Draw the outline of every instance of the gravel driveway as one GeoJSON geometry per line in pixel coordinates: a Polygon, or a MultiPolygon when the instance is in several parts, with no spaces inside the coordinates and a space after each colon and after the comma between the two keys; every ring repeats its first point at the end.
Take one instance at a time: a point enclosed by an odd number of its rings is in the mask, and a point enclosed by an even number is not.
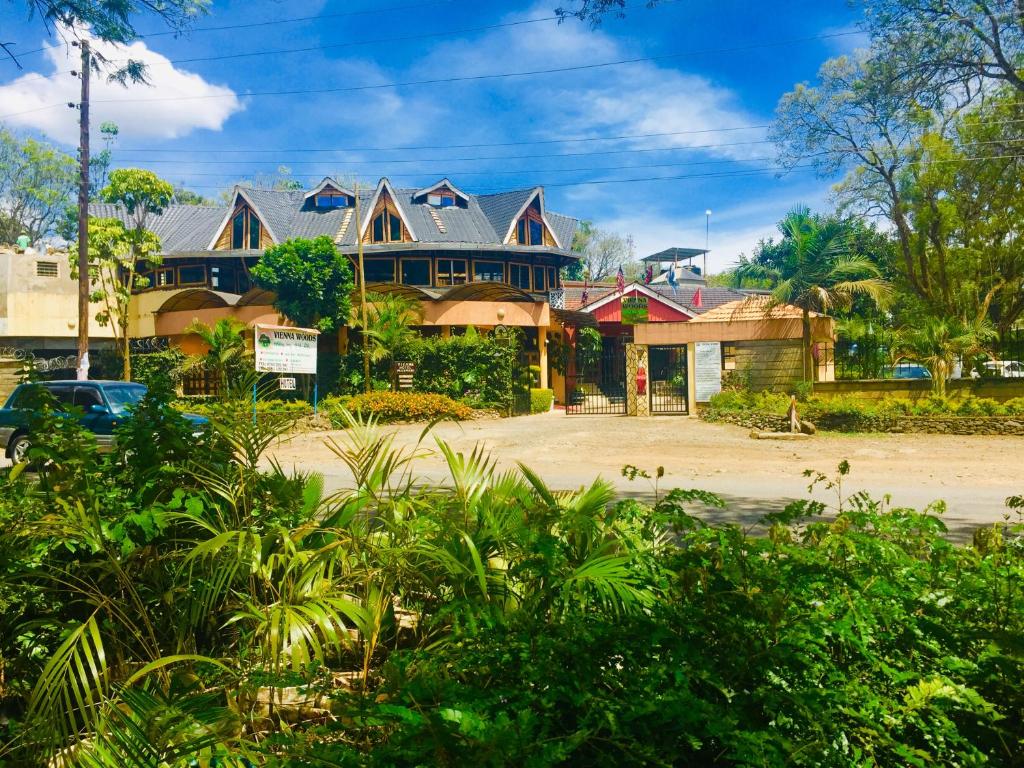
{"type": "MultiPolygon", "coordinates": [[[[702,510],[707,519],[753,524],[761,515],[807,495],[806,468],[832,472],[841,460],[847,459],[853,467],[844,487],[849,493],[863,489],[878,497],[889,494],[894,505],[919,508],[942,499],[949,506],[944,517],[954,539],[968,538],[975,527],[1004,520],[1006,497],[1024,493],[1024,439],[1017,437],[871,434],[867,435],[820,434],[807,442],[754,441],[743,428],[708,423],[685,417],[566,416],[562,411],[533,416],[438,425],[433,433],[463,452],[482,442],[506,468],[521,461],[537,471],[553,488],[577,488],[599,475],[614,482],[623,494],[649,499],[653,492],[646,481],[629,482],[621,476],[622,465],[631,464],[652,471],[659,465],[666,469],[661,488],[698,488],[718,493],[729,503],[726,510],[702,510]]],[[[324,473],[329,490],[346,486],[351,480],[343,465],[322,443],[329,433],[302,433],[279,443],[273,453],[284,465],[324,473]]],[[[435,452],[417,463],[418,472],[425,480],[444,481],[444,465],[435,452]]],[[[390,426],[400,444],[413,445],[422,433],[423,425],[390,426]]],[[[820,494],[821,501],[834,502],[834,495],[820,494]]]]}

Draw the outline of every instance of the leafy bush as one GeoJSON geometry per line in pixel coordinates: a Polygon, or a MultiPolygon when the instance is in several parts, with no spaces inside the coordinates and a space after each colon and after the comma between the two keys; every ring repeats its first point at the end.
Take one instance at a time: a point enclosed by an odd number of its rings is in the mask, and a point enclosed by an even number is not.
{"type": "Polygon", "coordinates": [[[516,388],[513,376],[516,368],[515,360],[521,353],[521,337],[517,329],[510,330],[511,338],[501,338],[491,334],[483,337],[470,327],[464,335],[447,337],[431,337],[423,339],[417,354],[414,387],[417,391],[443,394],[454,399],[464,400],[478,407],[497,407],[507,411],[516,388]]]}
{"type": "Polygon", "coordinates": [[[133,380],[146,385],[152,385],[157,379],[162,378],[168,380],[174,388],[179,388],[183,375],[183,367],[188,357],[179,348],[171,348],[163,351],[132,355],[133,380]]]}
{"type": "Polygon", "coordinates": [[[550,411],[554,400],[554,394],[552,389],[546,389],[532,388],[530,391],[530,399],[531,413],[536,414],[550,411]]]}
{"type": "Polygon", "coordinates": [[[356,395],[348,399],[346,406],[349,411],[375,417],[383,422],[428,421],[444,418],[462,420],[470,418],[473,412],[472,408],[443,395],[415,392],[374,392],[368,394],[356,395]]]}

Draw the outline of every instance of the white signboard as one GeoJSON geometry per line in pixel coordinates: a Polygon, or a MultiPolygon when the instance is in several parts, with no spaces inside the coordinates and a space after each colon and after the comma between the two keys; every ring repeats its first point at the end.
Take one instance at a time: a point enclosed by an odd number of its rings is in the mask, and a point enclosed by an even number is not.
{"type": "Polygon", "coordinates": [[[722,371],[721,346],[720,342],[696,342],[695,357],[695,398],[697,402],[709,402],[712,396],[720,392],[722,384],[722,371]]]}
{"type": "Polygon", "coordinates": [[[317,343],[318,331],[310,329],[294,328],[279,326],[255,326],[255,367],[258,372],[268,372],[294,374],[315,374],[317,369],[317,343]]]}
{"type": "Polygon", "coordinates": [[[292,391],[296,390],[296,379],[293,377],[283,377],[278,379],[279,387],[280,391],[292,391]]]}

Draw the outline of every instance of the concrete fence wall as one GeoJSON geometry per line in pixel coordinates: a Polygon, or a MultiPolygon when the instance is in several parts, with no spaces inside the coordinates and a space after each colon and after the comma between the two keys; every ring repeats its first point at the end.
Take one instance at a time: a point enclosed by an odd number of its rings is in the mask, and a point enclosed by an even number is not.
{"type": "MultiPolygon", "coordinates": [[[[914,401],[930,396],[932,389],[930,380],[847,380],[841,381],[815,383],[814,394],[824,397],[837,396],[853,396],[864,399],[879,400],[888,397],[897,397],[914,401]]],[[[977,397],[993,399],[1002,402],[1024,396],[1024,378],[994,379],[954,379],[947,384],[947,393],[952,396],[971,394],[977,397]]]]}

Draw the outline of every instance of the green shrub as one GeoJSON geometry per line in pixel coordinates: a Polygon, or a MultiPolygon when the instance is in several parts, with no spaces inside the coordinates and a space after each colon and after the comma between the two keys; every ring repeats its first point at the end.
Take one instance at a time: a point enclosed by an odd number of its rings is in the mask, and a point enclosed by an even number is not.
{"type": "Polygon", "coordinates": [[[530,391],[530,402],[531,414],[543,413],[551,410],[554,399],[554,394],[552,389],[546,389],[532,388],[530,391]]]}
{"type": "Polygon", "coordinates": [[[441,418],[446,418],[462,420],[470,418],[473,412],[472,408],[443,395],[432,393],[408,392],[374,392],[353,396],[347,401],[346,406],[350,412],[376,416],[381,422],[406,422],[429,421],[441,418]]]}
{"type": "Polygon", "coordinates": [[[1008,415],[1024,415],[1024,397],[1019,397],[1006,401],[1002,404],[1008,415]]]}
{"type": "Polygon", "coordinates": [[[164,351],[132,355],[132,378],[137,382],[151,386],[156,378],[163,377],[176,389],[180,386],[183,375],[183,367],[187,359],[186,355],[179,349],[175,347],[164,351]]]}
{"type": "Polygon", "coordinates": [[[482,336],[470,327],[465,335],[446,337],[432,337],[424,339],[418,350],[417,368],[414,378],[414,389],[419,392],[430,392],[469,402],[478,407],[495,407],[507,411],[512,403],[513,394],[516,389],[513,377],[516,368],[515,360],[521,352],[521,333],[513,328],[513,342],[492,335],[482,336]]]}

